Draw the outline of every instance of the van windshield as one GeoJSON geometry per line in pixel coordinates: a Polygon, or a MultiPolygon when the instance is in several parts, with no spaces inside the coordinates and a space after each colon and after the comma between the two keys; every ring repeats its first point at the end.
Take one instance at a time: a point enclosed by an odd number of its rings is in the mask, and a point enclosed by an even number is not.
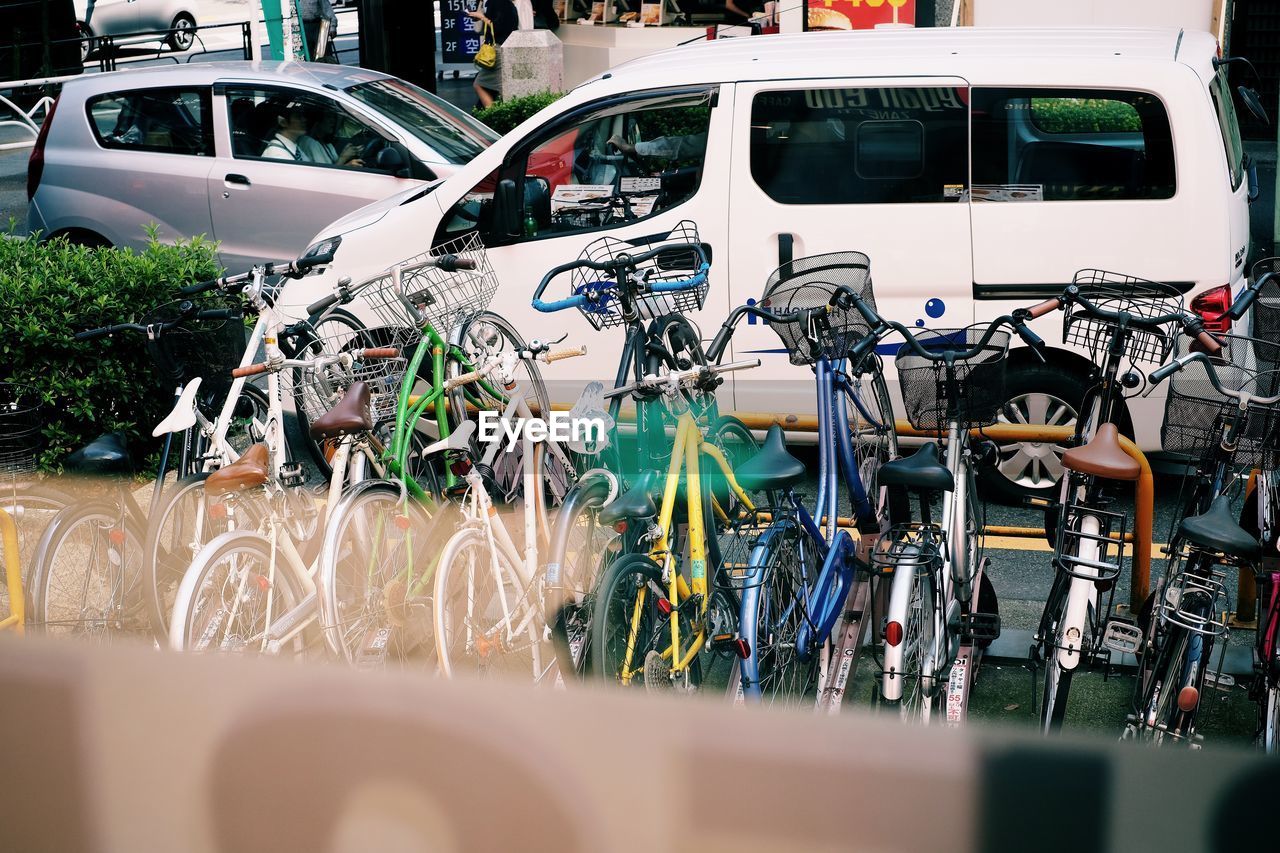
{"type": "Polygon", "coordinates": [[[493,131],[451,105],[402,80],[394,79],[382,79],[353,86],[345,90],[354,98],[392,119],[434,150],[449,163],[458,165],[467,163],[499,138],[493,131]]]}
{"type": "Polygon", "coordinates": [[[1237,189],[1243,178],[1243,149],[1237,117],[1226,77],[1227,70],[1224,66],[1216,74],[1210,88],[1218,119],[1219,128],[1223,138],[1230,174],[1232,190],[1237,189]]]}

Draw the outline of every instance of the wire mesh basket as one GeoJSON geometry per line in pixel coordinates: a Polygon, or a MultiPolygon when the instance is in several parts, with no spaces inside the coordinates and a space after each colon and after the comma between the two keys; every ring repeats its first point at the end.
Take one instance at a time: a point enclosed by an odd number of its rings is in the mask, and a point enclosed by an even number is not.
{"type": "Polygon", "coordinates": [[[238,317],[223,319],[201,319],[195,316],[196,312],[212,309],[238,309],[242,305],[237,298],[216,294],[210,296],[167,302],[155,307],[140,319],[139,324],[146,325],[172,322],[181,318],[181,323],[163,331],[156,340],[157,348],[150,350],[157,383],[167,388],[188,382],[198,376],[202,378],[201,393],[206,399],[221,400],[227,394],[233,381],[231,372],[241,361],[247,345],[247,335],[243,319],[238,317]]]}
{"type": "MultiPolygon", "coordinates": [[[[965,427],[993,424],[1005,400],[1006,358],[1010,337],[1007,332],[999,331],[971,358],[948,362],[926,359],[904,345],[899,349],[896,361],[907,418],[915,429],[942,432],[954,421],[965,427]]],[[[960,352],[976,346],[986,332],[987,326],[975,326],[962,329],[938,330],[918,330],[914,335],[923,348],[935,353],[960,352]]]]}
{"type": "MultiPolygon", "coordinates": [[[[1125,312],[1135,318],[1151,318],[1183,311],[1182,295],[1172,286],[1117,273],[1094,269],[1084,269],[1077,272],[1073,282],[1080,290],[1081,295],[1099,308],[1112,312],[1125,312]]],[[[1070,305],[1064,315],[1064,343],[1088,349],[1095,363],[1102,364],[1118,324],[1090,315],[1080,305],[1070,305]]],[[[1173,321],[1162,328],[1140,328],[1130,325],[1126,327],[1125,356],[1132,362],[1162,363],[1167,359],[1179,332],[1177,321],[1173,321]]]]}
{"type": "MultiPolygon", "coordinates": [[[[1226,419],[1239,411],[1238,402],[1219,393],[1212,385],[1205,365],[1195,360],[1171,377],[1162,432],[1162,446],[1165,451],[1202,459],[1214,456],[1221,442],[1226,419]]],[[[1213,360],[1213,368],[1220,384],[1229,389],[1266,397],[1280,395],[1280,343],[1239,336],[1220,335],[1225,350],[1213,360]]],[[[1244,414],[1232,460],[1235,465],[1272,469],[1280,459],[1280,409],[1250,403],[1244,414]]],[[[1195,342],[1184,336],[1178,343],[1178,357],[1190,351],[1195,342]]]]}
{"type": "Polygon", "coordinates": [[[488,309],[499,284],[478,235],[472,234],[437,246],[428,252],[411,257],[353,288],[353,292],[364,298],[384,325],[394,327],[421,327],[428,323],[443,334],[468,317],[488,309]],[[450,254],[476,261],[476,269],[446,272],[428,263],[430,259],[450,254]]]}
{"type": "Polygon", "coordinates": [[[297,357],[307,359],[370,347],[396,347],[400,349],[399,357],[356,361],[350,368],[337,364],[309,370],[299,369],[288,370],[282,376],[284,384],[308,422],[313,422],[339,402],[352,383],[362,380],[369,385],[371,415],[376,424],[394,419],[400,389],[413,347],[420,339],[420,331],[416,328],[385,326],[365,329],[359,331],[347,330],[328,332],[323,327],[317,341],[297,357]]]}
{"type": "MultiPolygon", "coordinates": [[[[870,260],[865,254],[853,251],[842,251],[797,259],[781,266],[769,276],[759,307],[778,313],[795,312],[827,306],[839,287],[847,287],[874,309],[875,303],[870,275],[870,260]]],[[[819,358],[842,359],[851,346],[871,332],[865,318],[854,308],[833,307],[828,313],[815,317],[812,329],[807,329],[799,322],[770,324],[788,350],[791,364],[810,365],[819,358]]]]}
{"type": "MultiPolygon", "coordinates": [[[[1253,308],[1253,336],[1268,341],[1280,341],[1280,276],[1269,281],[1260,289],[1253,308]]],[[[1261,259],[1253,265],[1251,274],[1254,281],[1266,273],[1280,272],[1280,257],[1261,259]]]]}
{"type": "Polygon", "coordinates": [[[0,478],[22,477],[34,473],[41,434],[41,403],[39,395],[29,386],[14,383],[0,382],[0,478]]]}
{"type": "MultiPolygon", "coordinates": [[[[633,271],[651,284],[689,279],[697,273],[701,262],[699,254],[679,246],[700,243],[697,226],[689,221],[681,221],[668,233],[628,239],[606,236],[595,240],[584,249],[579,259],[610,263],[621,258],[645,253],[668,246],[673,248],[635,267],[633,271]]],[[[623,325],[626,321],[617,282],[606,273],[576,268],[568,273],[570,294],[589,294],[597,297],[579,309],[596,330],[623,325]]],[[[634,309],[641,320],[650,320],[672,313],[684,314],[701,309],[709,285],[708,280],[689,290],[669,293],[640,293],[633,297],[634,309]]]]}

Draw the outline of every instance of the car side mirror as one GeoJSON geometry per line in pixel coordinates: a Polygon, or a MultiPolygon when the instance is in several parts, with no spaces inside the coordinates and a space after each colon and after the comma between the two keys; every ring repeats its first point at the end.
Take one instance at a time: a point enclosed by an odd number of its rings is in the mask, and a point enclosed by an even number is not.
{"type": "Polygon", "coordinates": [[[520,204],[515,181],[511,179],[502,179],[498,183],[494,200],[493,224],[495,235],[504,239],[518,236],[522,233],[520,213],[520,204]]]}
{"type": "Polygon", "coordinates": [[[1241,85],[1236,89],[1241,102],[1254,117],[1265,125],[1270,125],[1269,117],[1257,91],[1249,87],[1241,85]]]}
{"type": "Polygon", "coordinates": [[[403,177],[407,176],[407,163],[402,153],[394,147],[387,145],[377,152],[374,163],[376,169],[403,177]],[[401,171],[406,174],[400,175],[401,171]]]}

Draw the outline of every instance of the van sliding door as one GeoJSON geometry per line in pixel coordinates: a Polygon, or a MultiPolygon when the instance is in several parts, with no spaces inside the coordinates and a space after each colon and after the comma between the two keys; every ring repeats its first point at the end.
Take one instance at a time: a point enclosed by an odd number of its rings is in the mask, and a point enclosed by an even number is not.
{"type": "MultiPolygon", "coordinates": [[[[739,83],[736,96],[730,215],[733,251],[728,256],[735,305],[760,300],[768,275],[787,259],[851,249],[869,255],[876,301],[882,314],[911,326],[962,327],[972,323],[970,235],[968,188],[968,83],[959,77],[875,78],[739,83]]],[[[759,355],[766,365],[753,376],[741,374],[736,383],[738,409],[785,412],[814,410],[813,383],[790,366],[779,337],[762,323],[741,326],[734,341],[734,358],[759,355]]],[[[886,355],[897,347],[886,342],[886,355]]]]}

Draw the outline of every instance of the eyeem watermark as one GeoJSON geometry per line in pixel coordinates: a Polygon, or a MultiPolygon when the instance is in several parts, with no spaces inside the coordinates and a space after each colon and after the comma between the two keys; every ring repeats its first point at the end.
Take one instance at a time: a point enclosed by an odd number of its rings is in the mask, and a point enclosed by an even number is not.
{"type": "Polygon", "coordinates": [[[567,412],[552,412],[549,420],[538,418],[506,418],[502,414],[491,411],[481,411],[479,415],[477,439],[481,442],[490,442],[505,439],[507,443],[505,452],[512,452],[526,437],[533,442],[544,442],[549,439],[559,443],[599,443],[607,440],[607,426],[603,418],[575,416],[567,412]]]}

